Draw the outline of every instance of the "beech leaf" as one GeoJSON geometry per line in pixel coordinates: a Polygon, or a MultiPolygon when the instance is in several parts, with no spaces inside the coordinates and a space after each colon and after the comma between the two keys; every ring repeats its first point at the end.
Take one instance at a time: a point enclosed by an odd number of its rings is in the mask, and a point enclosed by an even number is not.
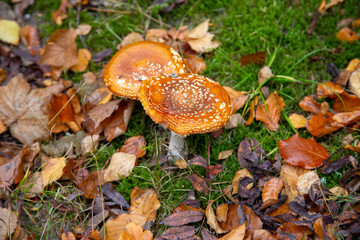
{"type": "Polygon", "coordinates": [[[275,131],[278,129],[278,123],[282,109],[286,106],[281,96],[279,96],[277,92],[274,92],[270,94],[270,95],[266,100],[265,102],[266,106],[262,104],[257,108],[256,113],[256,120],[259,120],[263,122],[270,130],[275,131]]]}

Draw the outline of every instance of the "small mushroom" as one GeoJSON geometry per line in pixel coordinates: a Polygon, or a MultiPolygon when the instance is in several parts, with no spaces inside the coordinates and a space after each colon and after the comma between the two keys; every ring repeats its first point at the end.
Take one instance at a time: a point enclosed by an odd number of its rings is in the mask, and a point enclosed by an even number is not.
{"type": "Polygon", "coordinates": [[[168,154],[168,158],[175,160],[184,156],[184,136],[191,134],[203,133],[215,131],[225,125],[229,120],[232,112],[232,108],[229,96],[226,90],[218,83],[206,77],[195,74],[178,74],[180,75],[158,76],[149,78],[143,81],[140,90],[140,100],[147,114],[151,117],[154,122],[159,123],[171,130],[171,134],[168,154]]]}
{"type": "Polygon", "coordinates": [[[107,65],[104,74],[104,81],[108,88],[115,94],[119,96],[135,99],[139,99],[139,91],[142,81],[150,77],[160,75],[179,74],[185,72],[185,65],[180,55],[172,48],[162,43],[147,41],[140,41],[128,45],[121,49],[115,54],[107,65]]]}

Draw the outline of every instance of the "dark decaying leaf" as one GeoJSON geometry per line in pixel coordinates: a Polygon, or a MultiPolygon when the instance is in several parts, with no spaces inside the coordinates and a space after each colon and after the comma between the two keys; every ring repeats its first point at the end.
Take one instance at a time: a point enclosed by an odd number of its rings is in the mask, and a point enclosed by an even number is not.
{"type": "Polygon", "coordinates": [[[208,167],[207,160],[204,158],[198,155],[195,155],[195,156],[191,158],[188,162],[189,165],[196,165],[201,166],[205,168],[207,168],[208,167]]]}
{"type": "Polygon", "coordinates": [[[329,163],[325,165],[320,168],[319,169],[321,173],[326,174],[330,173],[339,169],[343,167],[348,164],[350,164],[354,161],[353,160],[357,161],[356,160],[353,156],[349,155],[345,156],[340,157],[338,160],[329,163]]]}
{"type": "Polygon", "coordinates": [[[101,192],[108,197],[114,202],[118,204],[121,207],[123,207],[127,209],[129,208],[129,205],[124,197],[117,191],[116,190],[110,183],[105,183],[101,188],[101,192]]]}
{"type": "Polygon", "coordinates": [[[188,177],[192,184],[194,188],[195,189],[200,192],[203,193],[207,194],[208,192],[208,188],[207,181],[199,175],[193,174],[188,177]]]}
{"type": "Polygon", "coordinates": [[[92,56],[92,61],[96,63],[99,62],[105,58],[111,55],[113,51],[112,49],[105,49],[92,56]]]}
{"type": "Polygon", "coordinates": [[[204,216],[204,212],[194,210],[191,210],[187,211],[183,211],[174,213],[165,218],[161,223],[162,223],[168,226],[172,226],[174,227],[178,226],[182,226],[189,223],[192,223],[200,221],[203,217],[204,216]]]}
{"type": "Polygon", "coordinates": [[[160,237],[167,240],[175,240],[186,239],[192,237],[196,232],[196,228],[195,230],[194,226],[183,226],[181,227],[173,227],[166,230],[158,237],[160,237]]]}
{"type": "Polygon", "coordinates": [[[245,138],[242,142],[240,142],[238,150],[238,161],[241,168],[246,168],[250,165],[249,164],[246,159],[248,159],[248,155],[249,157],[252,153],[252,151],[250,143],[248,139],[249,138],[245,138]]]}
{"type": "Polygon", "coordinates": [[[207,171],[210,178],[211,179],[215,178],[215,177],[225,169],[225,166],[220,164],[216,164],[218,165],[214,165],[208,166],[207,171]]]}
{"type": "Polygon", "coordinates": [[[218,238],[213,235],[207,230],[203,228],[201,230],[201,235],[203,240],[215,240],[218,238]]]}
{"type": "Polygon", "coordinates": [[[313,138],[309,139],[305,139],[301,137],[297,134],[296,134],[286,140],[281,140],[278,143],[280,154],[287,164],[294,166],[300,166],[306,169],[312,169],[321,166],[325,160],[329,158],[329,155],[325,148],[316,142],[313,138]]]}
{"type": "Polygon", "coordinates": [[[259,52],[251,54],[243,55],[242,54],[240,61],[241,65],[246,66],[244,65],[252,64],[256,64],[260,65],[264,64],[264,63],[266,59],[266,53],[265,51],[261,51],[259,52]]]}

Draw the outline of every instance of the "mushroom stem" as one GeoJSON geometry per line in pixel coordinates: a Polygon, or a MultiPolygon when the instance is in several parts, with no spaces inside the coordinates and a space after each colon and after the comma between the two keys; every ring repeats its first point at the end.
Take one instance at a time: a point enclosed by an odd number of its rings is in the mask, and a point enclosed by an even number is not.
{"type": "Polygon", "coordinates": [[[176,161],[179,159],[183,159],[185,155],[185,135],[180,135],[172,131],[171,132],[170,140],[169,144],[169,148],[167,156],[169,161],[176,161]]]}

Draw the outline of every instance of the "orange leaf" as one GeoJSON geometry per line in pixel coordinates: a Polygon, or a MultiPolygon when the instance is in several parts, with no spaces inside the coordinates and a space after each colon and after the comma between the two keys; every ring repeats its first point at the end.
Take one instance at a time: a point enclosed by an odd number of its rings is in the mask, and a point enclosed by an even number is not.
{"type": "Polygon", "coordinates": [[[345,0],[329,0],[331,1],[322,0],[322,1],[318,8],[318,11],[322,14],[328,9],[344,1],[345,0]]]}
{"type": "Polygon", "coordinates": [[[89,50],[85,49],[79,49],[78,54],[78,62],[74,65],[71,68],[72,71],[79,72],[84,72],[87,67],[91,58],[91,54],[89,50]]]}
{"type": "Polygon", "coordinates": [[[351,44],[356,41],[360,39],[360,35],[359,37],[354,31],[347,27],[343,27],[337,34],[337,39],[341,41],[345,41],[351,44]]]}
{"type": "Polygon", "coordinates": [[[334,110],[339,112],[352,111],[360,110],[360,98],[355,95],[351,95],[346,92],[344,92],[340,95],[341,99],[336,97],[333,107],[334,110]]]}
{"type": "Polygon", "coordinates": [[[192,73],[200,74],[206,70],[206,65],[202,58],[196,55],[186,55],[183,59],[184,62],[189,71],[192,73]]]}
{"type": "Polygon", "coordinates": [[[299,107],[308,112],[315,113],[319,113],[321,110],[321,104],[320,104],[314,100],[315,99],[311,96],[307,96],[299,102],[299,107]]]}
{"type": "Polygon", "coordinates": [[[258,96],[256,96],[254,100],[251,102],[250,107],[250,111],[247,121],[246,120],[245,125],[251,125],[255,116],[255,107],[258,103],[258,96]]]}
{"type": "Polygon", "coordinates": [[[67,8],[72,8],[72,6],[68,0],[62,0],[58,10],[52,13],[52,17],[53,21],[55,21],[57,25],[61,25],[63,21],[63,20],[67,18],[67,8]]]}
{"type": "Polygon", "coordinates": [[[312,234],[312,232],[308,227],[304,226],[299,226],[293,223],[295,222],[292,221],[288,221],[290,222],[287,222],[276,230],[274,233],[274,236],[278,239],[286,240],[295,239],[297,240],[308,239],[307,236],[311,234],[312,234]],[[291,238],[286,236],[289,235],[293,237],[291,238]]]}
{"type": "Polygon", "coordinates": [[[122,152],[135,155],[137,159],[138,158],[143,157],[145,154],[145,150],[144,148],[146,143],[144,137],[140,135],[136,136],[134,136],[126,140],[126,141],[123,145],[120,150],[120,152],[122,152]]]}
{"type": "Polygon", "coordinates": [[[260,209],[263,209],[268,207],[278,202],[279,201],[278,196],[280,192],[283,187],[283,182],[281,179],[274,177],[264,184],[264,187],[262,193],[262,197],[263,203],[260,209]]]}
{"type": "Polygon", "coordinates": [[[339,129],[341,127],[337,125],[335,125],[333,120],[333,116],[334,115],[329,112],[325,114],[319,113],[318,115],[314,115],[308,122],[308,124],[306,127],[310,134],[317,137],[321,137],[325,135],[329,134],[339,129]]]}
{"type": "Polygon", "coordinates": [[[319,98],[324,97],[324,98],[328,98],[328,97],[333,99],[337,98],[337,94],[341,95],[344,91],[341,87],[340,85],[335,84],[331,82],[323,82],[322,84],[318,84],[317,89],[317,94],[319,98]]]}
{"type": "MultiPolygon", "coordinates": [[[[281,168],[280,177],[284,184],[284,192],[287,197],[287,203],[288,203],[294,200],[299,194],[297,187],[298,178],[302,175],[310,171],[301,167],[295,167],[284,163],[281,168]]],[[[284,206],[285,208],[287,207],[288,209],[288,206],[284,206]]]]}
{"type": "Polygon", "coordinates": [[[21,28],[20,32],[21,34],[22,39],[25,43],[31,54],[35,56],[39,54],[41,46],[40,45],[40,37],[38,29],[29,25],[24,26],[26,27],[21,28]]]}
{"type": "Polygon", "coordinates": [[[256,53],[244,55],[241,56],[240,61],[241,65],[244,66],[250,64],[256,64],[260,65],[264,64],[264,63],[266,59],[266,53],[265,51],[261,51],[256,53]]]}
{"type": "Polygon", "coordinates": [[[237,91],[231,88],[232,87],[225,86],[224,88],[228,93],[230,97],[230,99],[232,106],[233,111],[232,112],[234,113],[239,109],[243,107],[248,99],[249,96],[245,94],[247,94],[247,92],[239,91],[237,91]]]}
{"type": "Polygon", "coordinates": [[[281,111],[286,105],[283,100],[284,99],[280,96],[279,96],[277,92],[274,92],[270,94],[270,96],[265,100],[266,108],[264,104],[263,104],[259,106],[258,107],[256,111],[256,120],[259,120],[263,122],[270,130],[275,131],[278,129],[278,122],[280,118],[280,115],[281,111]]]}
{"type": "Polygon", "coordinates": [[[302,167],[306,169],[312,169],[321,166],[325,160],[329,158],[329,155],[325,148],[316,142],[313,138],[309,139],[305,139],[296,134],[286,140],[281,140],[278,144],[279,149],[281,157],[285,160],[285,162],[293,166],[298,166],[302,167]]]}
{"type": "Polygon", "coordinates": [[[77,36],[73,28],[69,30],[63,29],[57,30],[50,38],[48,41],[41,59],[41,63],[47,65],[58,67],[62,67],[66,71],[78,62],[78,57],[77,48],[75,40],[77,36]]]}

